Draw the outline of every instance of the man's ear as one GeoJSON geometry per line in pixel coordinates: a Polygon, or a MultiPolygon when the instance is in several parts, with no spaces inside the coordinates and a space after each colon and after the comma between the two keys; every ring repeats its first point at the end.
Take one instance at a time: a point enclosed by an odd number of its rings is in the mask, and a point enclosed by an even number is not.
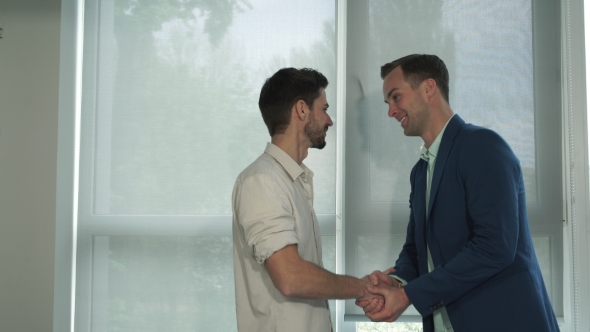
{"type": "Polygon", "coordinates": [[[294,111],[299,120],[304,121],[306,120],[308,115],[309,115],[310,111],[306,103],[302,100],[298,100],[293,107],[294,107],[294,111]]]}
{"type": "Polygon", "coordinates": [[[435,80],[431,78],[429,78],[422,82],[423,86],[424,84],[424,91],[428,99],[432,98],[437,90],[437,85],[435,80]]]}

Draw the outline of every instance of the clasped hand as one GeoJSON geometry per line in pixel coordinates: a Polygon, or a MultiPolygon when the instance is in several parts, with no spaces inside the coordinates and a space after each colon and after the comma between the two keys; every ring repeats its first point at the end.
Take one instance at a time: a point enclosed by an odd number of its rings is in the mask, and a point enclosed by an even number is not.
{"type": "Polygon", "coordinates": [[[368,318],[375,322],[392,322],[398,319],[403,312],[410,304],[409,299],[406,294],[404,289],[398,281],[388,275],[395,270],[391,268],[385,271],[375,271],[361,279],[371,284],[366,290],[375,297],[371,299],[358,298],[355,304],[362,308],[368,318]]]}

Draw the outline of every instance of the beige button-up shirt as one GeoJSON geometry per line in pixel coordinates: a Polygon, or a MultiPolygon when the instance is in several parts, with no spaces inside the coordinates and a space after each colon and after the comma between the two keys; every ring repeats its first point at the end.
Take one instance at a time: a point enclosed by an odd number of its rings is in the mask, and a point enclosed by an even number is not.
{"type": "Polygon", "coordinates": [[[235,184],[232,197],[233,221],[232,227],[234,250],[234,269],[238,331],[243,332],[274,331],[286,332],[291,331],[331,331],[330,311],[326,300],[319,300],[292,298],[283,296],[273,283],[264,264],[265,260],[275,252],[291,244],[297,244],[299,255],[304,259],[322,267],[320,234],[317,220],[313,207],[313,173],[303,164],[299,165],[287,154],[275,145],[268,143],[265,152],[239,175],[235,184]]]}

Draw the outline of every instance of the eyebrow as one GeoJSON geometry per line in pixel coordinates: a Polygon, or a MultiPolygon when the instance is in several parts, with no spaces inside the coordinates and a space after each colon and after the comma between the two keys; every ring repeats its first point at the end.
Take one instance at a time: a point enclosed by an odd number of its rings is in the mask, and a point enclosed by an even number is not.
{"type": "MultiPolygon", "coordinates": [[[[395,90],[399,90],[399,88],[395,87],[393,88],[388,92],[387,97],[388,98],[392,95],[395,90]]],[[[383,101],[387,104],[388,104],[387,100],[383,101]]]]}

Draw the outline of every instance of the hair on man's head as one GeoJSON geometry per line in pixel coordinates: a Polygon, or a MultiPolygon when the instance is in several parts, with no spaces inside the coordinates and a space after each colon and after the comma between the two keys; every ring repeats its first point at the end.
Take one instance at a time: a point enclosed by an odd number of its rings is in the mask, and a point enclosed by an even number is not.
{"type": "Polygon", "coordinates": [[[259,100],[259,106],[262,116],[271,136],[284,133],[290,122],[292,106],[299,100],[303,100],[311,109],[314,102],[321,94],[321,89],[325,89],[328,85],[328,81],[324,75],[315,70],[307,68],[300,69],[290,68],[283,68],[266,80],[261,90],[259,100]]]}
{"type": "Polygon", "coordinates": [[[425,80],[429,78],[433,79],[436,83],[443,97],[448,104],[449,102],[449,74],[445,64],[437,55],[417,54],[411,54],[403,57],[386,64],[381,67],[381,78],[384,79],[392,71],[399,66],[403,73],[404,79],[414,90],[425,80]]]}

